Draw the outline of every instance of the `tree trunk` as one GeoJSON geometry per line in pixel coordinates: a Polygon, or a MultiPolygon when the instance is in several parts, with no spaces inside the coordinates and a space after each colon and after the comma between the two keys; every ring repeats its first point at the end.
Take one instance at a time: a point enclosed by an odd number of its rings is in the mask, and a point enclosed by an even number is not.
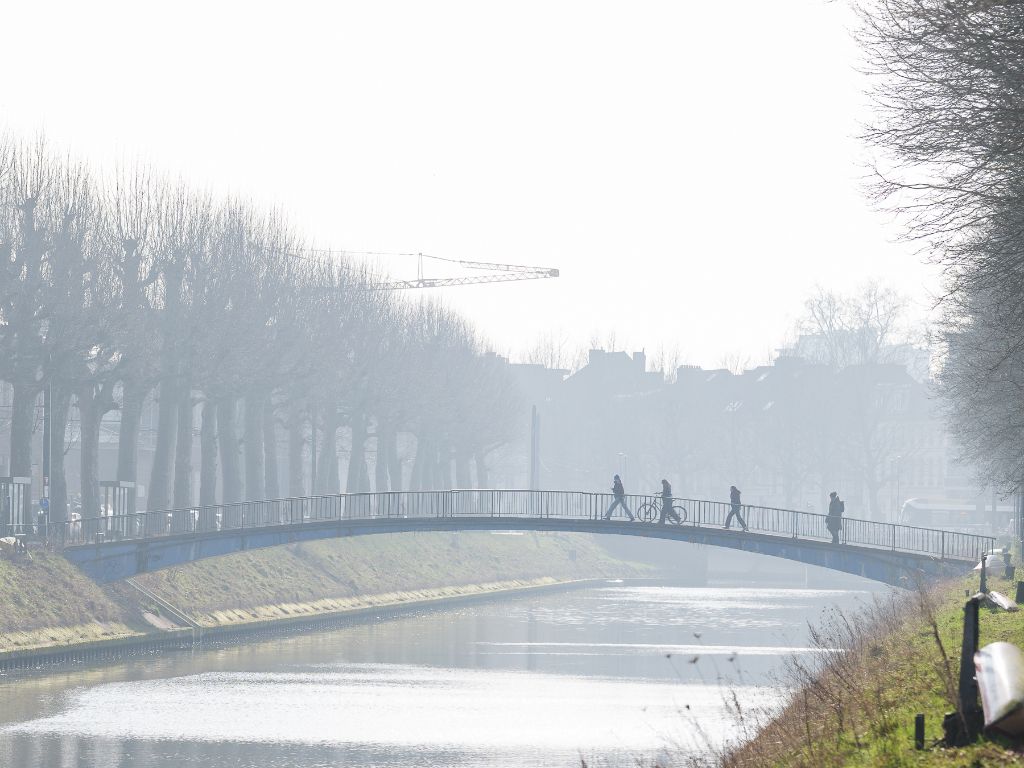
{"type": "Polygon", "coordinates": [[[353,415],[351,434],[351,449],[347,475],[346,488],[348,493],[361,493],[369,490],[363,484],[364,477],[368,477],[365,458],[365,446],[367,438],[367,420],[364,412],[360,411],[353,415]]]}
{"type": "Polygon", "coordinates": [[[200,491],[200,506],[209,506],[217,503],[217,452],[218,448],[217,425],[217,405],[208,398],[204,403],[202,411],[201,440],[200,491]]]}
{"type": "Polygon", "coordinates": [[[120,481],[137,482],[138,448],[142,412],[148,391],[145,386],[123,382],[123,399],[121,407],[121,418],[119,430],[117,478],[120,481]]]}
{"type": "Polygon", "coordinates": [[[385,440],[386,460],[388,467],[388,473],[390,484],[390,490],[398,492],[403,490],[403,481],[401,461],[399,457],[397,444],[398,436],[396,430],[390,429],[385,440]]]}
{"type": "Polygon", "coordinates": [[[428,491],[437,489],[437,458],[438,452],[433,442],[429,441],[424,444],[424,450],[421,481],[422,485],[422,490],[428,491]]]}
{"type": "Polygon", "coordinates": [[[388,472],[389,463],[387,457],[387,440],[385,428],[378,422],[375,435],[376,449],[374,491],[378,493],[389,491],[388,472]]]}
{"type": "Polygon", "coordinates": [[[264,405],[263,414],[263,435],[265,478],[265,497],[269,499],[276,499],[280,498],[279,478],[277,449],[278,445],[275,417],[275,413],[272,401],[269,397],[264,405]]]}
{"type": "Polygon", "coordinates": [[[56,384],[52,387],[50,405],[51,439],[52,449],[50,453],[50,480],[49,511],[50,521],[54,523],[65,523],[68,519],[68,497],[65,467],[65,440],[71,397],[69,392],[56,384]]]}
{"type": "Polygon", "coordinates": [[[159,396],[157,433],[147,499],[147,510],[164,510],[170,508],[171,475],[177,437],[177,405],[172,378],[166,375],[160,385],[159,396]]]}
{"type": "Polygon", "coordinates": [[[472,483],[470,465],[470,456],[469,452],[457,450],[455,456],[455,477],[456,487],[462,489],[467,489],[472,487],[472,483]]]}
{"type": "MultiPolygon", "coordinates": [[[[83,518],[96,516],[102,505],[99,477],[99,440],[102,418],[108,412],[117,408],[112,396],[113,383],[108,381],[101,385],[90,384],[84,385],[79,389],[78,400],[81,436],[80,451],[80,478],[82,494],[83,518]]],[[[105,513],[114,513],[123,514],[128,510],[116,509],[105,509],[105,513]]]]}
{"type": "Polygon", "coordinates": [[[177,409],[180,391],[178,382],[179,368],[178,348],[182,341],[179,337],[178,323],[181,301],[182,265],[173,259],[164,269],[165,308],[162,314],[162,340],[157,433],[149,486],[147,510],[165,510],[171,506],[171,496],[178,430],[177,409]]]}
{"type": "Polygon", "coordinates": [[[788,472],[782,475],[782,480],[784,500],[784,506],[788,509],[794,509],[797,482],[792,473],[788,472]]]}
{"type": "Polygon", "coordinates": [[[299,403],[294,399],[290,399],[288,405],[288,493],[290,497],[300,497],[305,495],[303,458],[304,448],[304,421],[299,403]]]}
{"type": "Polygon", "coordinates": [[[310,495],[315,494],[318,487],[318,441],[319,426],[318,417],[318,409],[317,404],[313,403],[308,405],[309,421],[310,471],[309,474],[310,479],[309,488],[310,495]]]}
{"type": "Polygon", "coordinates": [[[10,475],[14,477],[31,477],[33,417],[33,412],[39,388],[34,384],[30,385],[14,381],[10,431],[10,475]]]}
{"type": "MultiPolygon", "coordinates": [[[[177,430],[173,494],[173,505],[176,510],[187,510],[192,507],[192,484],[193,407],[190,383],[186,380],[181,383],[177,408],[177,430]]],[[[185,524],[187,513],[182,511],[180,524],[185,524]]]]}
{"type": "Polygon", "coordinates": [[[486,464],[486,458],[482,452],[479,451],[474,454],[474,461],[476,470],[477,482],[477,487],[482,488],[489,488],[488,474],[486,464]]]}
{"type": "Polygon", "coordinates": [[[865,484],[867,491],[869,515],[868,519],[877,521],[881,521],[882,517],[879,505],[879,484],[876,480],[873,471],[866,476],[865,484]]]}
{"type": "Polygon", "coordinates": [[[452,488],[451,475],[451,454],[448,448],[439,448],[436,454],[436,460],[434,464],[434,482],[429,490],[444,490],[452,488]]]}
{"type": "Polygon", "coordinates": [[[241,500],[241,485],[239,459],[239,444],[236,428],[236,398],[228,397],[223,399],[218,403],[217,422],[220,446],[223,486],[222,496],[224,504],[231,504],[241,500]]]}
{"type": "Polygon", "coordinates": [[[340,425],[335,403],[329,403],[325,409],[320,451],[318,458],[318,481],[315,493],[326,493],[330,494],[340,492],[340,486],[337,449],[337,431],[340,425]]]}
{"type": "MultiPolygon", "coordinates": [[[[93,384],[81,386],[77,399],[80,421],[80,476],[82,503],[82,519],[97,517],[101,512],[101,501],[98,472],[99,431],[102,414],[98,405],[93,384]]],[[[107,514],[110,510],[103,510],[101,514],[107,514]]]]}
{"type": "Polygon", "coordinates": [[[370,492],[371,489],[368,465],[365,459],[365,451],[364,454],[364,458],[359,464],[358,468],[359,470],[359,487],[363,490],[360,492],[370,492]]]}
{"type": "Polygon", "coordinates": [[[244,445],[245,467],[245,496],[247,500],[259,500],[264,498],[265,488],[264,470],[263,419],[263,396],[256,393],[248,393],[244,401],[244,445]]]}
{"type": "Polygon", "coordinates": [[[691,497],[691,492],[690,484],[691,480],[689,466],[689,462],[685,460],[678,465],[677,475],[678,481],[678,495],[685,497],[691,497]]]}
{"type": "Polygon", "coordinates": [[[416,491],[423,490],[425,486],[426,465],[428,464],[428,456],[430,452],[429,440],[417,435],[416,450],[411,473],[410,484],[410,490],[416,491]]]}

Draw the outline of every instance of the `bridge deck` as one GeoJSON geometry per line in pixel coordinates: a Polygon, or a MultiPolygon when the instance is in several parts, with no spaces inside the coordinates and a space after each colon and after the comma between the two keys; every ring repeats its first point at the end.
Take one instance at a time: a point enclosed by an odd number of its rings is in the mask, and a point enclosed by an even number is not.
{"type": "Polygon", "coordinates": [[[897,583],[912,571],[937,573],[970,567],[995,546],[993,537],[844,518],[839,545],[833,545],[824,515],[751,505],[741,507],[749,531],[723,529],[732,506],[727,502],[674,498],[683,520],[659,522],[661,497],[627,496],[624,501],[638,520],[630,522],[619,508],[611,521],[604,518],[614,499],[610,494],[556,491],[449,490],[443,491],[332,495],[261,501],[99,517],[68,523],[49,533],[63,543],[66,555],[99,580],[106,581],[198,559],[253,548],[326,537],[420,530],[553,530],[610,533],[672,539],[735,548],[798,560],[897,583]]]}

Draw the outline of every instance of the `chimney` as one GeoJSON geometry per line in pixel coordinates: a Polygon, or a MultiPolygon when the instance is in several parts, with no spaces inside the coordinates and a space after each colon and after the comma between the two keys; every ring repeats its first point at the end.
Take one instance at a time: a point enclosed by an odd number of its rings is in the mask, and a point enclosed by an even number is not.
{"type": "Polygon", "coordinates": [[[633,359],[635,363],[641,372],[646,372],[646,356],[644,351],[638,351],[633,353],[633,359]]]}

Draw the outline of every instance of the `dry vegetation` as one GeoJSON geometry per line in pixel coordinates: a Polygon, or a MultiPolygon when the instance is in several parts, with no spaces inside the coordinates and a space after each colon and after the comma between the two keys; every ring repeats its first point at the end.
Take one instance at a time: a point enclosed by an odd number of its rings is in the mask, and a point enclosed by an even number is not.
{"type": "MultiPolygon", "coordinates": [[[[939,744],[943,714],[954,710],[962,633],[962,617],[965,589],[977,589],[977,578],[878,599],[872,606],[853,616],[836,611],[824,625],[812,633],[813,643],[822,652],[791,661],[782,682],[796,690],[786,707],[765,717],[745,712],[736,701],[733,711],[737,724],[736,738],[747,743],[680,760],[685,765],[736,768],[863,766],[995,766],[1020,764],[1024,757],[1021,747],[1001,738],[981,740],[963,749],[945,749],[939,744]],[[922,752],[914,749],[913,724],[917,712],[926,715],[926,748],[922,752]]],[[[1024,647],[1024,623],[1020,615],[983,609],[980,624],[982,646],[1002,639],[1024,647]]],[[[1011,583],[993,578],[989,587],[1008,593],[1011,583]]]]}
{"type": "Polygon", "coordinates": [[[66,626],[109,621],[122,622],[128,620],[124,609],[110,600],[101,587],[83,575],[63,557],[35,550],[31,560],[0,558],[0,594],[4,594],[4,606],[0,614],[0,633],[31,630],[46,627],[66,626]]]}

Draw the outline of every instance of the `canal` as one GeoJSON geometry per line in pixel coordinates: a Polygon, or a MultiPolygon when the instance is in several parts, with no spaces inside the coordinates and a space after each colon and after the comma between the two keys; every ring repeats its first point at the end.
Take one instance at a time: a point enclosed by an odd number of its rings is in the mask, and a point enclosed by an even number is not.
{"type": "Polygon", "coordinates": [[[767,706],[785,694],[776,681],[788,654],[807,654],[808,622],[819,623],[828,607],[851,609],[872,596],[870,591],[767,588],[696,588],[645,582],[607,583],[591,588],[472,604],[320,632],[202,650],[144,657],[117,665],[0,681],[0,766],[163,768],[185,766],[304,768],[338,766],[574,766],[581,760],[612,767],[709,748],[736,734],[735,721],[724,701],[734,692],[747,707],[767,706]]]}

